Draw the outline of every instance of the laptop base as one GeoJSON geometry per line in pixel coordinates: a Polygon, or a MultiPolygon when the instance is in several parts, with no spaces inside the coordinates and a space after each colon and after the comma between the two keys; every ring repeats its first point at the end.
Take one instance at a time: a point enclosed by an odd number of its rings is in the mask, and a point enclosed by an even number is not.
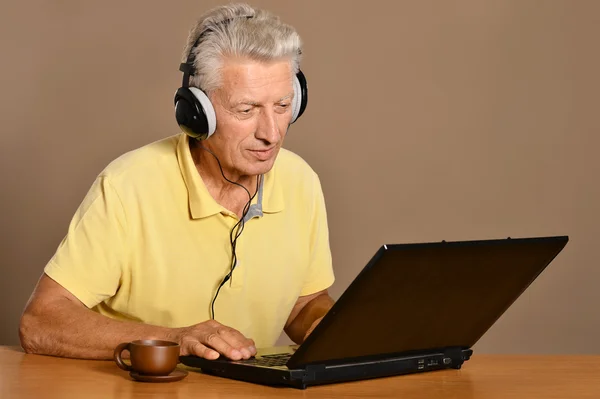
{"type": "Polygon", "coordinates": [[[341,364],[319,365],[308,365],[303,368],[295,369],[289,369],[285,366],[277,367],[265,367],[245,364],[241,362],[223,359],[211,360],[189,355],[180,357],[181,363],[189,367],[199,369],[206,374],[253,383],[272,386],[292,387],[299,389],[304,389],[311,386],[393,376],[448,369],[460,369],[465,361],[469,360],[472,354],[472,349],[462,349],[429,353],[424,355],[399,356],[383,359],[348,362],[341,364]]]}

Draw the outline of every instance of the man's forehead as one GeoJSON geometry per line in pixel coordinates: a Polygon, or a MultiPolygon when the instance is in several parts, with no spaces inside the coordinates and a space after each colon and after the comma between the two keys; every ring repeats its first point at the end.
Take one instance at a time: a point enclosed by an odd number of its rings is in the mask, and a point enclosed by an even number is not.
{"type": "Polygon", "coordinates": [[[290,97],[293,92],[292,80],[293,76],[290,61],[288,60],[279,60],[270,62],[266,62],[247,60],[226,60],[223,64],[221,78],[222,76],[221,88],[223,92],[222,94],[230,100],[236,102],[246,100],[258,101],[262,99],[271,101],[280,100],[290,97]]]}

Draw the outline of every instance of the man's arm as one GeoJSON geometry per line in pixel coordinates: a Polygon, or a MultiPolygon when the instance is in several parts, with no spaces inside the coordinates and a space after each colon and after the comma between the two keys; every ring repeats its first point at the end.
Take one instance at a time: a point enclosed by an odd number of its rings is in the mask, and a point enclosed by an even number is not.
{"type": "Polygon", "coordinates": [[[95,359],[112,359],[114,348],[120,343],[140,339],[162,339],[178,342],[181,346],[181,355],[192,354],[210,359],[216,359],[221,354],[235,360],[252,356],[257,353],[252,340],[246,338],[236,330],[211,320],[188,327],[174,329],[138,323],[115,320],[99,314],[89,309],[66,289],[43,273],[26,307],[20,322],[19,333],[22,347],[28,353],[32,353],[65,357],[95,359]]]}
{"type": "Polygon", "coordinates": [[[299,297],[291,312],[284,329],[286,333],[295,343],[299,344],[303,342],[334,304],[334,300],[329,295],[327,290],[323,290],[313,294],[299,297]]]}
{"type": "MultiPolygon", "coordinates": [[[[310,217],[309,240],[310,261],[307,268],[307,273],[302,282],[302,292],[307,293],[319,288],[331,286],[334,280],[331,255],[329,244],[329,235],[324,198],[319,179],[317,175],[313,173],[312,188],[312,213],[310,217]]],[[[334,304],[334,300],[329,295],[328,290],[325,289],[308,295],[303,295],[299,297],[290,314],[284,328],[285,333],[298,345],[303,342],[334,304]]]]}

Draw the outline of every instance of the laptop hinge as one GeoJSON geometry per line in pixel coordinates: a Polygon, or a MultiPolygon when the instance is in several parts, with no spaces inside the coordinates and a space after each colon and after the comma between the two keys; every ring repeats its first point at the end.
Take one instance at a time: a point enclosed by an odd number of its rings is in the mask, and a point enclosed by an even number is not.
{"type": "Polygon", "coordinates": [[[448,348],[443,351],[445,356],[449,356],[453,358],[462,358],[462,349],[460,348],[448,348]]]}
{"type": "Polygon", "coordinates": [[[305,380],[308,381],[314,380],[316,376],[316,373],[322,372],[326,370],[326,366],[321,364],[318,364],[314,365],[307,365],[304,369],[305,380]]]}

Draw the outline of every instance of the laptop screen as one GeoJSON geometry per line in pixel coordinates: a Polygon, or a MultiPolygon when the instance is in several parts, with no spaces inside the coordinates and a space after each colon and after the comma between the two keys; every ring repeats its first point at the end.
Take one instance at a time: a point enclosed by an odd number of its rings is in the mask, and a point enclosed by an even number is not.
{"type": "Polygon", "coordinates": [[[313,363],[336,363],[344,359],[356,359],[439,349],[451,347],[471,348],[561,251],[568,241],[568,237],[555,237],[385,245],[381,247],[340,298],[304,344],[300,346],[288,364],[290,368],[313,363]]]}

